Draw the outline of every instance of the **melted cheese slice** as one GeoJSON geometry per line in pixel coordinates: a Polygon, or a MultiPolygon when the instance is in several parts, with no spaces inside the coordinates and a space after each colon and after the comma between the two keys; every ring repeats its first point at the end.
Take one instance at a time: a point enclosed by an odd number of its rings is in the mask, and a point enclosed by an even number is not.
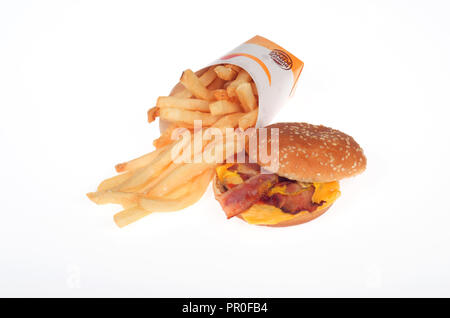
{"type": "Polygon", "coordinates": [[[340,188],[338,180],[333,182],[325,183],[314,183],[315,191],[313,195],[312,200],[314,203],[321,203],[322,201],[326,201],[325,202],[320,208],[325,208],[327,207],[336,201],[336,200],[340,195],[340,188]]]}
{"type": "Polygon", "coordinates": [[[286,191],[287,186],[285,185],[278,186],[280,185],[272,187],[270,190],[269,190],[267,195],[270,196],[271,196],[277,193],[285,195],[296,195],[302,192],[307,190],[309,188],[302,188],[298,191],[289,193],[287,192],[286,191]]]}
{"type": "Polygon", "coordinates": [[[229,184],[237,185],[238,184],[243,183],[243,180],[237,172],[228,170],[229,167],[233,166],[233,164],[223,164],[225,165],[218,166],[216,169],[217,175],[221,183],[228,185],[229,184]]]}

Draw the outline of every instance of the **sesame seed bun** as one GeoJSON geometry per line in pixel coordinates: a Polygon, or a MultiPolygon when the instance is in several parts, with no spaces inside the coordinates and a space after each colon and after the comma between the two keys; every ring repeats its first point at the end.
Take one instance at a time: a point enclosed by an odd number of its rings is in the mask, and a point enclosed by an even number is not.
{"type": "MultiPolygon", "coordinates": [[[[324,208],[320,208],[320,207],[316,210],[312,212],[304,213],[299,213],[295,218],[277,223],[278,224],[272,224],[268,225],[264,224],[256,224],[261,226],[278,227],[284,227],[297,225],[305,223],[310,221],[320,216],[326,212],[332,205],[332,204],[324,208]]],[[[212,183],[213,185],[213,191],[216,198],[222,194],[225,190],[218,180],[217,175],[215,175],[212,183]]],[[[241,219],[245,222],[245,220],[240,214],[236,216],[241,219]]]]}
{"type": "MultiPolygon", "coordinates": [[[[277,123],[265,127],[268,128],[279,128],[279,166],[277,171],[270,171],[286,178],[303,182],[327,182],[336,181],[348,177],[354,176],[364,171],[366,167],[366,159],[362,149],[352,137],[340,131],[320,125],[313,125],[305,123],[277,123]]],[[[262,162],[246,149],[251,160],[255,160],[259,165],[268,170],[271,168],[262,162]]],[[[271,132],[267,130],[267,150],[270,157],[271,155],[271,132]]]]}

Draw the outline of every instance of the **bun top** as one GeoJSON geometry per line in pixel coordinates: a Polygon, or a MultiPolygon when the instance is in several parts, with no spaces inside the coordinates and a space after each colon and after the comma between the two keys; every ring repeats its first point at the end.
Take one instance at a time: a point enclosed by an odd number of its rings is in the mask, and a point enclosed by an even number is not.
{"type": "MultiPolygon", "coordinates": [[[[313,125],[305,123],[277,123],[265,127],[268,128],[279,128],[279,166],[278,171],[270,171],[283,177],[303,182],[329,182],[338,180],[356,175],[364,171],[366,167],[366,159],[362,149],[352,137],[344,133],[334,129],[320,125],[313,125]]],[[[261,158],[253,158],[255,154],[248,153],[251,160],[256,160],[259,165],[268,170],[270,170],[269,162],[265,164],[259,160],[261,158]]],[[[267,152],[271,157],[271,131],[267,131],[267,152]]]]}

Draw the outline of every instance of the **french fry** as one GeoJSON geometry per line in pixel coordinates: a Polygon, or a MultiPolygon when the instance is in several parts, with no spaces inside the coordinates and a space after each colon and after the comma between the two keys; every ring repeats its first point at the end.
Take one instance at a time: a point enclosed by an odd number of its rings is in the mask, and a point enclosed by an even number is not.
{"type": "Polygon", "coordinates": [[[184,88],[184,89],[181,90],[173,94],[172,96],[180,98],[190,98],[192,97],[192,93],[188,90],[184,88]]]}
{"type": "Polygon", "coordinates": [[[200,81],[200,83],[206,87],[213,83],[213,82],[217,77],[213,67],[211,67],[199,77],[200,81]]]}
{"type": "Polygon", "coordinates": [[[119,204],[126,208],[131,207],[136,205],[140,195],[136,193],[131,193],[111,191],[100,191],[88,193],[87,195],[89,199],[99,205],[111,203],[112,204],[119,204]]]}
{"type": "Polygon", "coordinates": [[[239,105],[226,100],[218,100],[220,101],[213,102],[209,104],[210,111],[212,115],[223,115],[232,113],[241,112],[242,110],[240,106],[239,105]]]}
{"type": "MultiPolygon", "coordinates": [[[[193,184],[192,185],[192,181],[191,181],[184,184],[180,187],[171,192],[166,195],[165,194],[165,199],[172,200],[178,199],[183,197],[187,195],[191,192],[193,184]]],[[[196,178],[192,179],[195,180],[196,180],[196,178]]]]}
{"type": "MultiPolygon", "coordinates": [[[[211,67],[199,77],[200,81],[204,86],[208,86],[208,88],[216,83],[215,86],[216,85],[220,84],[215,82],[218,78],[217,77],[213,67],[211,67]]],[[[183,98],[188,98],[192,97],[192,93],[188,90],[184,88],[173,95],[173,96],[183,98]]],[[[221,84],[217,87],[222,87],[223,83],[223,80],[219,79],[221,84]]]]}
{"type": "Polygon", "coordinates": [[[202,196],[211,180],[214,175],[214,167],[209,167],[195,177],[193,178],[192,187],[190,187],[189,195],[175,201],[164,199],[141,198],[139,201],[139,205],[145,209],[150,211],[157,212],[167,212],[179,210],[184,208],[198,201],[202,196]],[[178,201],[178,204],[174,203],[178,201]]]}
{"type": "Polygon", "coordinates": [[[188,141],[182,139],[178,141],[172,141],[172,144],[170,146],[170,158],[168,158],[169,150],[167,152],[164,157],[160,157],[159,161],[156,160],[146,167],[137,172],[142,175],[135,177],[135,183],[130,182],[126,184],[123,184],[121,189],[124,191],[137,191],[140,193],[146,193],[157,185],[180,165],[173,162],[178,158],[171,157],[174,155],[172,150],[178,145],[182,149],[187,146],[187,147],[191,147],[192,143],[190,140],[188,141]],[[131,188],[134,186],[136,188],[131,188]]]}
{"type": "Polygon", "coordinates": [[[130,208],[129,208],[122,211],[114,215],[114,220],[116,224],[119,228],[121,228],[142,218],[146,216],[152,212],[148,211],[139,206],[135,206],[130,208]]]}
{"type": "Polygon", "coordinates": [[[190,110],[205,112],[209,112],[208,101],[202,100],[203,99],[182,98],[170,96],[162,96],[158,98],[156,105],[161,108],[168,107],[190,110]]]}
{"type": "Polygon", "coordinates": [[[149,183],[155,182],[160,174],[164,172],[165,168],[172,164],[178,158],[172,158],[175,154],[174,150],[183,149],[187,146],[192,144],[192,139],[181,138],[181,140],[175,141],[167,146],[160,149],[158,155],[153,159],[149,165],[140,168],[127,180],[117,187],[112,189],[116,191],[131,192],[139,192],[149,187],[149,183]]]}
{"type": "Polygon", "coordinates": [[[160,149],[163,149],[153,161],[148,165],[140,168],[136,170],[132,177],[127,180],[122,184],[113,190],[117,191],[128,192],[137,192],[155,177],[161,173],[165,167],[166,167],[171,163],[172,159],[172,149],[176,143],[174,143],[166,147],[160,149]]]}
{"type": "Polygon", "coordinates": [[[146,193],[146,197],[162,197],[179,187],[182,184],[183,180],[189,180],[198,175],[202,173],[206,170],[215,166],[215,163],[190,163],[188,164],[181,164],[171,173],[165,178],[155,187],[146,193]]]}
{"type": "Polygon", "coordinates": [[[225,67],[230,68],[237,72],[238,74],[242,69],[242,68],[236,65],[230,64],[226,64],[225,67]]]}
{"type": "Polygon", "coordinates": [[[100,183],[98,187],[97,186],[97,191],[106,191],[118,186],[124,182],[132,176],[132,172],[128,172],[126,173],[120,174],[110,178],[106,179],[100,183]]]}
{"type": "Polygon", "coordinates": [[[197,183],[204,179],[205,178],[205,174],[209,174],[209,170],[206,170],[206,171],[190,180],[184,182],[181,186],[174,190],[164,196],[165,199],[171,200],[181,198],[187,195],[193,191],[195,191],[194,187],[197,187],[197,183]]]}
{"type": "Polygon", "coordinates": [[[230,97],[229,100],[229,101],[233,103],[240,104],[239,98],[236,96],[232,96],[234,97],[230,97]]]}
{"type": "Polygon", "coordinates": [[[232,97],[236,95],[235,92],[236,89],[238,85],[244,82],[248,82],[251,80],[251,76],[244,70],[241,70],[234,81],[230,82],[226,88],[227,90],[228,96],[232,97]]]}
{"type": "Polygon", "coordinates": [[[231,67],[226,67],[221,65],[214,67],[214,70],[218,77],[222,79],[227,81],[234,80],[237,75],[237,72],[232,69],[231,67]]]}
{"type": "Polygon", "coordinates": [[[172,134],[175,129],[177,129],[177,125],[175,124],[171,124],[170,126],[166,128],[166,129],[158,138],[153,141],[153,145],[158,149],[168,145],[172,143],[175,140],[172,140],[172,134]]]}
{"type": "Polygon", "coordinates": [[[174,171],[174,170],[180,165],[172,162],[169,166],[164,169],[156,178],[154,178],[141,189],[140,192],[144,193],[144,195],[145,195],[161,182],[161,181],[174,171]]]}
{"type": "Polygon", "coordinates": [[[248,112],[256,108],[257,106],[256,98],[253,94],[252,88],[250,83],[246,82],[242,83],[240,83],[237,87],[235,92],[236,92],[238,98],[245,111],[248,112]]]}
{"type": "Polygon", "coordinates": [[[163,150],[164,152],[164,148],[161,148],[142,156],[127,162],[121,163],[116,165],[115,168],[117,172],[132,171],[145,166],[152,162],[163,150]]]}
{"type": "Polygon", "coordinates": [[[191,130],[195,129],[194,128],[194,124],[193,123],[189,123],[181,122],[174,121],[173,123],[178,127],[181,128],[185,128],[191,130]]]}
{"type": "Polygon", "coordinates": [[[236,78],[235,81],[240,82],[248,82],[252,80],[251,76],[245,70],[241,69],[236,78]]]}
{"type": "Polygon", "coordinates": [[[258,108],[255,109],[247,113],[239,119],[239,129],[240,127],[243,131],[244,130],[250,127],[254,127],[256,124],[258,113],[258,108]]]}
{"type": "Polygon", "coordinates": [[[154,140],[153,139],[153,144],[156,149],[157,147],[157,149],[165,146],[174,141],[170,139],[171,135],[169,134],[164,134],[164,132],[161,136],[154,140]]]}
{"type": "Polygon", "coordinates": [[[139,205],[122,211],[114,215],[114,220],[117,226],[121,228],[134,222],[154,212],[168,212],[181,210],[197,202],[202,197],[214,175],[214,169],[211,168],[200,175],[190,183],[196,186],[189,189],[188,195],[183,196],[176,200],[162,199],[155,199],[143,198],[139,200],[139,205]]]}
{"type": "Polygon", "coordinates": [[[185,87],[187,89],[196,97],[201,99],[208,100],[213,100],[214,98],[212,92],[207,89],[206,85],[202,84],[200,80],[195,74],[192,70],[189,69],[184,71],[181,77],[180,81],[185,87]]]}
{"type": "Polygon", "coordinates": [[[258,93],[256,85],[254,82],[251,82],[252,90],[254,95],[257,96],[258,96],[258,93]]]}
{"type": "Polygon", "coordinates": [[[161,108],[160,115],[161,119],[167,120],[173,122],[181,122],[193,125],[195,120],[202,120],[202,126],[210,126],[220,118],[219,116],[215,116],[208,113],[201,112],[197,111],[191,111],[174,108],[161,108]]]}
{"type": "MultiPolygon", "coordinates": [[[[183,150],[184,151],[186,147],[189,147],[190,147],[191,151],[191,155],[190,159],[194,161],[196,154],[197,156],[200,152],[204,151],[204,147],[211,141],[208,139],[203,139],[202,141],[202,145],[199,149],[193,148],[193,141],[198,137],[202,138],[203,133],[204,132],[200,131],[199,132],[195,132],[189,141],[183,144],[181,144],[181,147],[185,147],[183,150]]],[[[216,128],[221,129],[222,133],[226,133],[226,126],[224,126],[230,122],[223,123],[225,122],[222,121],[223,125],[219,126],[212,125],[216,128]]],[[[172,161],[174,161],[174,163],[178,161],[178,159],[184,159],[180,157],[185,154],[179,153],[180,158],[176,158],[172,161]]],[[[226,115],[222,118],[229,116],[230,115],[226,115]]],[[[236,122],[236,126],[237,124],[237,120],[235,120],[236,122]]],[[[203,159],[203,155],[202,153],[202,157],[203,159]]]]}
{"type": "Polygon", "coordinates": [[[222,79],[218,77],[217,76],[214,80],[208,87],[209,90],[214,90],[222,88],[225,83],[226,82],[222,79]]]}
{"type": "Polygon", "coordinates": [[[149,124],[150,123],[152,123],[159,115],[159,108],[155,106],[155,107],[152,108],[148,110],[147,115],[149,124]]]}
{"type": "Polygon", "coordinates": [[[224,116],[212,125],[212,127],[221,128],[226,128],[228,127],[233,128],[238,127],[239,121],[239,120],[246,114],[241,112],[239,113],[234,113],[227,115],[224,116]]]}
{"type": "Polygon", "coordinates": [[[208,163],[211,162],[219,163],[224,161],[229,155],[234,153],[238,150],[240,146],[236,143],[237,139],[236,137],[231,140],[227,139],[228,140],[216,140],[210,143],[205,146],[201,155],[203,160],[208,163]]]}
{"type": "Polygon", "coordinates": [[[233,81],[228,81],[223,84],[223,89],[227,89],[228,87],[233,81]]]}
{"type": "Polygon", "coordinates": [[[225,161],[228,156],[228,154],[235,154],[240,152],[244,150],[245,146],[244,142],[239,142],[237,136],[232,142],[228,142],[224,143],[224,148],[223,152],[224,158],[223,156],[223,161],[225,161]]]}
{"type": "Polygon", "coordinates": [[[217,100],[225,100],[229,99],[226,89],[215,89],[213,92],[214,98],[217,100]]]}

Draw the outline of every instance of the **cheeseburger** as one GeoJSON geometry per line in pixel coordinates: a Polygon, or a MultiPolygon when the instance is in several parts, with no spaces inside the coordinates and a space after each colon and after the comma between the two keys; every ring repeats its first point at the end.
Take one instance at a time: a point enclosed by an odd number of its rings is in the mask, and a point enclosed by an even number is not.
{"type": "MultiPolygon", "coordinates": [[[[366,159],[362,149],[352,137],[334,129],[305,123],[277,123],[266,127],[267,129],[278,128],[278,171],[270,171],[271,165],[264,164],[258,155],[247,150],[246,161],[242,163],[227,163],[217,167],[213,185],[215,197],[219,202],[228,218],[236,216],[251,224],[271,226],[289,226],[304,223],[316,218],[325,213],[340,195],[339,180],[356,175],[364,171],[366,166],[366,159]]],[[[267,136],[267,150],[271,149],[272,136],[267,136]]]]}

